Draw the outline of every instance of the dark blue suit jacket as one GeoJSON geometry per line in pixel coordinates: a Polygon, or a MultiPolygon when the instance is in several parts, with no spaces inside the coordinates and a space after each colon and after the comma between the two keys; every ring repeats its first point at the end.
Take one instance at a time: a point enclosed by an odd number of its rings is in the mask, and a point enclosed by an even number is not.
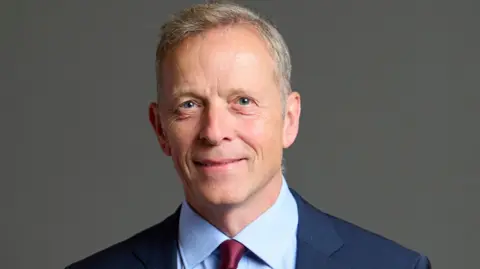
{"type": "MultiPolygon", "coordinates": [[[[405,248],[398,244],[352,224],[322,212],[311,205],[298,194],[292,190],[298,206],[299,218],[297,241],[296,269],[431,269],[429,260],[423,255],[405,248]]],[[[123,241],[67,267],[69,269],[172,269],[177,267],[177,261],[176,252],[179,216],[180,208],[177,211],[162,222],[123,241]]]]}

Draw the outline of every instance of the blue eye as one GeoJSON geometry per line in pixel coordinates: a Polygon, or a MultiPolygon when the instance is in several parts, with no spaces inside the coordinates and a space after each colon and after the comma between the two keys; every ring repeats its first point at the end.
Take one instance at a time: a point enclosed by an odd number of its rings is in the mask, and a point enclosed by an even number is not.
{"type": "Polygon", "coordinates": [[[179,106],[182,108],[188,109],[189,108],[193,108],[196,104],[192,101],[187,101],[183,103],[179,106]]]}
{"type": "Polygon", "coordinates": [[[238,103],[243,106],[248,105],[252,102],[251,101],[249,98],[243,97],[238,99],[238,103]]]}

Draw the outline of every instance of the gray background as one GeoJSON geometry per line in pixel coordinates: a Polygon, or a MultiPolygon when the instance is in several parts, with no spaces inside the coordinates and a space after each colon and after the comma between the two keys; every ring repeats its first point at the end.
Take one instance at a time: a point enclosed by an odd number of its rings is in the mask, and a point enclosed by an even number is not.
{"type": "MultiPolygon", "coordinates": [[[[459,268],[478,268],[479,218],[479,75],[479,2],[468,1],[272,1],[245,2],[274,20],[290,45],[293,57],[293,85],[303,96],[303,109],[300,133],[296,144],[286,152],[288,182],[319,208],[381,234],[428,255],[436,269],[459,268]]],[[[0,193],[1,211],[0,268],[59,268],[108,246],[160,221],[174,210],[182,198],[181,187],[169,159],[163,156],[148,122],[147,105],[155,96],[154,53],[159,27],[171,13],[195,1],[58,1],[11,0],[1,2],[1,154],[0,193]]]]}

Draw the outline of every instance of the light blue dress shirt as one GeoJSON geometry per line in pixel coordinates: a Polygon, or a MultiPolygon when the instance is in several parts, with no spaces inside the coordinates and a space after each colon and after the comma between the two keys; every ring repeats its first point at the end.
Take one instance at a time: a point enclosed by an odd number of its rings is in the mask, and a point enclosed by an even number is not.
{"type": "MultiPolygon", "coordinates": [[[[286,180],[283,178],[280,194],[273,206],[245,228],[233,238],[243,244],[247,249],[239,263],[238,269],[253,269],[262,268],[285,269],[294,269],[296,257],[296,236],[298,220],[298,209],[294,198],[288,187],[286,180]]],[[[177,257],[178,269],[218,269],[220,265],[220,259],[217,247],[225,240],[230,238],[193,211],[191,207],[184,200],[181,210],[179,224],[179,248],[177,257]]]]}

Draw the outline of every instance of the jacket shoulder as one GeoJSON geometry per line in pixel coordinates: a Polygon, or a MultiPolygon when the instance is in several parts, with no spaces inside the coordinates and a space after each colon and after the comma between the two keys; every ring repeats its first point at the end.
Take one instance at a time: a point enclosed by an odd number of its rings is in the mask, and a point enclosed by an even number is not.
{"type": "Polygon", "coordinates": [[[417,269],[429,268],[429,263],[428,259],[420,253],[401,244],[372,231],[368,230],[353,223],[325,212],[315,207],[301,197],[298,193],[294,193],[299,207],[299,213],[305,215],[307,221],[313,221],[317,222],[308,225],[309,233],[315,233],[321,230],[325,231],[325,225],[332,227],[331,231],[342,241],[341,245],[335,252],[331,254],[331,257],[356,268],[362,268],[381,269],[385,268],[396,269],[419,268],[417,269]]]}
{"type": "Polygon", "coordinates": [[[390,268],[394,269],[415,268],[415,264],[422,258],[422,254],[399,243],[374,232],[361,227],[347,221],[331,215],[326,214],[333,223],[336,231],[343,241],[343,245],[339,251],[334,254],[336,257],[347,258],[355,262],[355,264],[363,264],[372,268],[390,268]]]}
{"type": "Polygon", "coordinates": [[[161,222],[135,234],[126,239],[116,243],[104,249],[90,255],[66,267],[66,269],[91,269],[95,268],[102,269],[133,268],[142,268],[144,262],[141,257],[138,257],[136,250],[141,253],[145,250],[158,248],[158,246],[162,241],[171,240],[172,235],[175,234],[172,230],[176,225],[174,225],[176,214],[173,214],[161,222]]]}

